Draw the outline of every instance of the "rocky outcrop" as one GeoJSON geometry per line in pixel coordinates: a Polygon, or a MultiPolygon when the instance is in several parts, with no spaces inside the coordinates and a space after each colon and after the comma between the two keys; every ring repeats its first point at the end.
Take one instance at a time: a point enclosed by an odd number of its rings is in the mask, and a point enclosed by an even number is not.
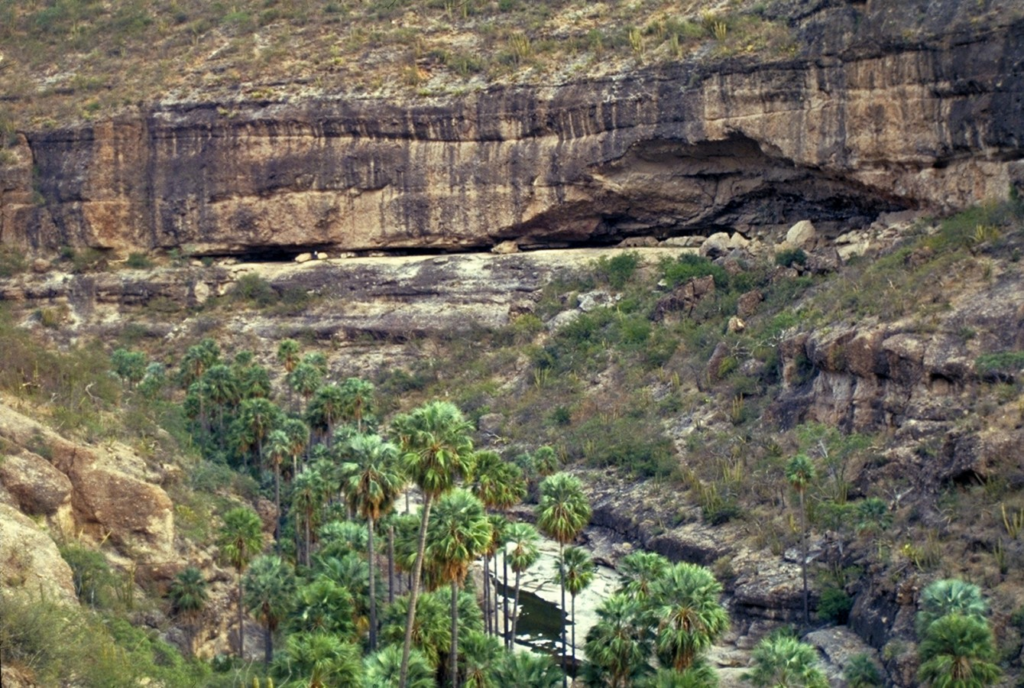
{"type": "Polygon", "coordinates": [[[173,503],[158,483],[160,476],[132,451],[117,445],[89,447],[69,441],[36,422],[6,406],[0,405],[0,437],[4,442],[6,458],[0,468],[0,483],[12,503],[27,513],[48,517],[53,527],[65,530],[67,534],[99,541],[108,540],[140,562],[151,563],[165,562],[174,556],[173,503]]]}
{"type": "Polygon", "coordinates": [[[737,229],[749,234],[780,233],[797,220],[809,219],[825,235],[866,224],[880,212],[916,206],[942,210],[1004,195],[1022,177],[1024,20],[1013,0],[993,1],[983,17],[959,2],[931,3],[911,28],[882,2],[777,2],[776,7],[798,36],[796,56],[758,62],[742,58],[710,59],[649,67],[613,77],[548,86],[497,86],[458,98],[393,102],[333,97],[287,102],[150,104],[142,113],[70,129],[23,132],[12,154],[20,162],[0,170],[0,241],[49,250],[64,244],[114,249],[187,247],[199,253],[302,252],[315,248],[372,249],[490,247],[513,238],[519,247],[576,242],[616,242],[627,236],[661,237],[737,229]]]}
{"type": "Polygon", "coordinates": [[[71,569],[61,556],[55,543],[32,519],[7,504],[0,503],[0,569],[2,576],[0,591],[24,592],[25,594],[60,602],[77,603],[71,569]]]}

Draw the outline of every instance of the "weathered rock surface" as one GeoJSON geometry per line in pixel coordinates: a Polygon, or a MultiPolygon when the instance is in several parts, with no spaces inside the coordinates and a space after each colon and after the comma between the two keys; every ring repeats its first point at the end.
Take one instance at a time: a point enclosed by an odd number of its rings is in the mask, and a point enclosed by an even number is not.
{"type": "Polygon", "coordinates": [[[418,248],[489,247],[512,238],[522,246],[597,241],[611,244],[629,236],[665,237],[735,228],[747,234],[777,233],[806,218],[824,234],[867,224],[881,212],[916,207],[947,209],[1006,194],[1010,183],[1022,177],[1024,23],[1015,0],[993,0],[982,14],[960,2],[922,5],[911,36],[905,35],[907,11],[880,3],[822,2],[777,4],[776,9],[798,34],[798,54],[768,62],[710,59],[649,67],[622,75],[548,86],[497,86],[457,98],[398,103],[354,98],[232,103],[229,118],[218,103],[150,104],[142,113],[70,129],[22,132],[14,152],[20,163],[0,169],[0,241],[51,250],[65,244],[117,249],[188,246],[200,253],[418,248]]]}
{"type": "Polygon", "coordinates": [[[54,541],[31,519],[9,505],[0,503],[0,569],[2,576],[0,591],[24,592],[29,595],[67,603],[77,603],[71,569],[61,556],[54,541]]]}
{"type": "Polygon", "coordinates": [[[10,456],[0,468],[0,484],[22,510],[51,517],[63,513],[71,518],[72,532],[100,541],[108,539],[120,548],[130,548],[135,559],[146,563],[166,561],[174,556],[173,504],[162,488],[155,483],[160,475],[127,448],[116,445],[105,447],[89,447],[69,441],[39,423],[4,405],[0,405],[0,435],[10,456]],[[41,459],[39,452],[45,453],[48,459],[41,459]]]}

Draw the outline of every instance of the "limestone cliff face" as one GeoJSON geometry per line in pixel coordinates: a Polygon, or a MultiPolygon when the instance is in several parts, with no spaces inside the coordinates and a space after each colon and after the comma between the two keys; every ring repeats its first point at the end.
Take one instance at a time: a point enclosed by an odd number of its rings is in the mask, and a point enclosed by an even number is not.
{"type": "Polygon", "coordinates": [[[373,249],[487,247],[509,238],[524,244],[613,241],[631,235],[668,236],[727,227],[758,235],[809,217],[824,229],[862,224],[882,211],[911,207],[947,209],[1006,194],[1010,184],[1024,180],[1024,24],[1011,4],[971,25],[960,2],[932,3],[912,33],[883,4],[833,1],[781,3],[801,42],[796,58],[775,60],[711,59],[640,69],[618,77],[542,87],[496,87],[466,96],[398,102],[333,98],[288,102],[153,104],[114,120],[70,129],[24,132],[16,152],[21,163],[0,169],[0,241],[44,249],[67,244],[119,249],[188,246],[201,254],[306,248],[373,249]]]}

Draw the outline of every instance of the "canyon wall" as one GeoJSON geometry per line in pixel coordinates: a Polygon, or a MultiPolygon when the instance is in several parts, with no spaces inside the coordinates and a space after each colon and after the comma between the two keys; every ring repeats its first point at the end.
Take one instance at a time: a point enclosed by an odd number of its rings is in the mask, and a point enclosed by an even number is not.
{"type": "Polygon", "coordinates": [[[681,63],[644,67],[613,77],[545,86],[499,86],[448,98],[411,97],[403,102],[335,96],[285,102],[145,103],[132,114],[70,128],[20,132],[13,164],[0,168],[0,241],[42,251],[68,245],[120,250],[185,247],[198,255],[306,250],[484,249],[509,238],[526,247],[610,243],[629,236],[673,236],[731,228],[762,236],[806,217],[828,232],[866,224],[880,212],[914,207],[943,212],[1006,193],[1024,176],[1024,21],[1005,11],[971,24],[959,2],[939,3],[910,36],[881,4],[832,1],[781,3],[799,37],[797,54],[776,59],[704,56],[681,63]]]}

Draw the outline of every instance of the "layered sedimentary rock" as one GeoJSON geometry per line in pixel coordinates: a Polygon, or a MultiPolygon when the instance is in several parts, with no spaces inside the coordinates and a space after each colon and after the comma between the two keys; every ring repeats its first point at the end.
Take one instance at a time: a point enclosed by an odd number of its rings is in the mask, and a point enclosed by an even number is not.
{"type": "Polygon", "coordinates": [[[1024,177],[1024,21],[1012,3],[995,3],[984,16],[956,2],[932,3],[914,24],[878,3],[832,1],[780,3],[798,39],[796,57],[711,58],[638,69],[615,77],[546,86],[503,86],[457,97],[393,102],[332,96],[289,102],[152,104],[115,120],[68,129],[23,132],[16,153],[20,163],[0,170],[0,241],[42,249],[68,244],[118,249],[186,247],[198,253],[296,251],[319,246],[351,250],[485,248],[512,238],[521,244],[600,243],[632,236],[667,236],[734,228],[749,234],[771,233],[807,217],[826,232],[866,223],[881,211],[912,207],[945,210],[1004,194],[1024,177]]]}

